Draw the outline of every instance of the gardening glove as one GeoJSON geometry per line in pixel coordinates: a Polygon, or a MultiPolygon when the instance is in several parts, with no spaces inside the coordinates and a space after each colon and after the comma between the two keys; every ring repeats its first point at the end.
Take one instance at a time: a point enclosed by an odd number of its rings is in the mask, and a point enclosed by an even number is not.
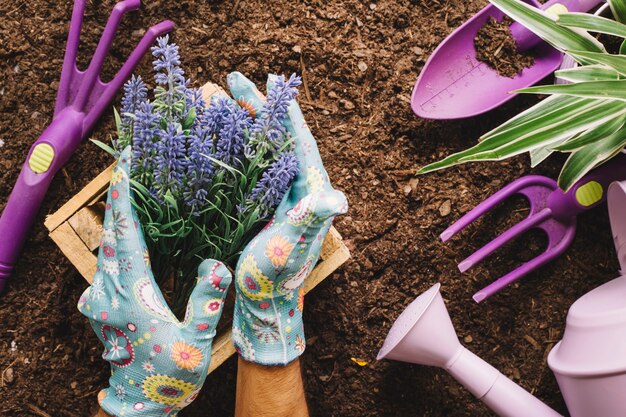
{"type": "Polygon", "coordinates": [[[211,357],[211,347],[227,290],[231,280],[231,274],[223,264],[214,260],[205,260],[199,265],[197,283],[190,297],[184,321],[180,322],[170,310],[152,274],[147,248],[137,215],[131,204],[129,181],[130,147],[122,153],[113,172],[106,205],[106,210],[96,272],[92,284],[81,296],[78,305],[80,312],[88,317],[95,332],[104,346],[103,359],[110,362],[112,372],[108,387],[99,393],[98,398],[101,408],[109,414],[116,416],[173,416],[195,399],[206,377],[211,357]]]}
{"type": "MultiPolygon", "coordinates": [[[[284,127],[294,140],[295,154],[299,163],[299,172],[289,190],[277,208],[273,219],[243,250],[236,268],[236,288],[237,292],[233,323],[233,342],[242,359],[264,365],[286,365],[301,355],[305,348],[305,341],[302,317],[304,292],[302,283],[316,265],[324,239],[334,217],[347,211],[347,202],[344,194],[333,189],[323,165],[314,139],[305,122],[298,104],[294,100],[290,105],[284,127]]],[[[252,82],[239,73],[233,73],[228,76],[228,83],[234,99],[247,101],[259,112],[264,103],[262,97],[252,82]]],[[[268,90],[275,77],[270,75],[268,82],[268,90]]]]}

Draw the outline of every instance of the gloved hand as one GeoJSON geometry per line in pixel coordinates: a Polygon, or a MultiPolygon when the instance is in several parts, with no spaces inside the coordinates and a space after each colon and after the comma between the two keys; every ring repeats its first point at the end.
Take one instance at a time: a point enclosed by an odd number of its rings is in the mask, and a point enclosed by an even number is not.
{"type": "MultiPolygon", "coordinates": [[[[305,122],[298,104],[294,100],[290,105],[284,126],[293,138],[300,171],[287,194],[277,208],[273,219],[244,249],[237,264],[235,284],[237,292],[233,324],[233,342],[242,359],[264,365],[285,365],[300,356],[306,347],[302,319],[304,293],[302,288],[304,281],[316,264],[319,257],[322,244],[334,217],[347,211],[347,202],[344,194],[333,189],[324,168],[314,139],[305,122]]],[[[263,104],[262,97],[252,82],[238,72],[228,75],[228,82],[233,98],[247,101],[254,106],[258,113],[263,104]]],[[[269,76],[268,90],[273,81],[275,76],[269,76]]]]}
{"type": "Polygon", "coordinates": [[[103,359],[111,363],[112,374],[109,380],[109,387],[101,391],[98,397],[101,408],[109,414],[116,416],[172,416],[195,399],[206,377],[211,357],[211,348],[227,291],[232,276],[222,263],[212,260],[203,260],[198,269],[198,282],[193,291],[182,324],[172,313],[153,277],[144,236],[135,211],[131,206],[129,182],[130,148],[127,148],[121,155],[113,174],[107,200],[102,239],[98,257],[98,267],[91,286],[80,297],[78,308],[88,319],[104,347],[103,359]]]}

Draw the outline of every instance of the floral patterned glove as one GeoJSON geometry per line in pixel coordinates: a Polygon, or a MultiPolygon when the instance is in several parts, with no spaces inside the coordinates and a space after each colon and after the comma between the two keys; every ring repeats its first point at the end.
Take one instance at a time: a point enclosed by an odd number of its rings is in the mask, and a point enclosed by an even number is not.
{"type": "Polygon", "coordinates": [[[184,407],[194,400],[206,377],[211,357],[211,347],[231,276],[227,269],[222,263],[212,260],[203,260],[198,269],[198,281],[188,303],[184,322],[180,322],[169,309],[153,277],[143,233],[131,204],[129,180],[130,147],[122,153],[113,172],[107,202],[97,269],[92,285],[80,297],[78,308],[88,318],[95,332],[104,346],[103,358],[110,363],[112,371],[108,387],[100,392],[98,399],[103,410],[113,416],[174,416],[184,407]]]}
{"type": "MultiPolygon", "coordinates": [[[[237,293],[233,324],[233,341],[242,359],[264,365],[285,365],[300,356],[305,348],[305,343],[302,318],[304,292],[302,288],[304,281],[316,264],[323,241],[334,217],[347,211],[347,202],[344,194],[333,189],[324,168],[314,139],[303,118],[300,108],[294,100],[289,104],[284,127],[293,138],[300,171],[287,194],[277,208],[273,219],[248,245],[240,256],[235,274],[237,293]]],[[[259,110],[263,105],[261,95],[252,82],[239,73],[231,73],[227,79],[233,98],[246,101],[259,110]]],[[[276,80],[275,76],[270,76],[268,86],[276,80]]]]}

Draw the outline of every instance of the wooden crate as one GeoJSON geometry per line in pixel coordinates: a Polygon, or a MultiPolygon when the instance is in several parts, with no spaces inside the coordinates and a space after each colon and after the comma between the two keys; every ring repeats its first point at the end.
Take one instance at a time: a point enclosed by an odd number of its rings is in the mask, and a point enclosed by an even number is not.
{"type": "MultiPolygon", "coordinates": [[[[46,218],[45,225],[49,232],[49,235],[82,276],[90,283],[96,271],[97,258],[96,254],[101,236],[104,210],[104,200],[107,192],[112,171],[114,165],[111,165],[57,211],[46,218]]],[[[320,260],[304,283],[305,295],[350,258],[350,252],[343,242],[342,237],[332,226],[323,244],[320,260]]],[[[213,345],[213,350],[209,373],[219,366],[235,353],[235,349],[231,342],[231,330],[228,326],[216,335],[213,345]]],[[[212,84],[208,84],[203,87],[203,93],[207,98],[212,95],[222,93],[220,88],[212,84]]]]}

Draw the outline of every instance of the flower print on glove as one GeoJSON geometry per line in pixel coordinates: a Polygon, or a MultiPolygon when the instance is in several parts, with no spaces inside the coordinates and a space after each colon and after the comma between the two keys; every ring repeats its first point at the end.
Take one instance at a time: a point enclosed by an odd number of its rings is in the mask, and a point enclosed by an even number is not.
{"type": "MultiPolygon", "coordinates": [[[[264,365],[285,365],[300,356],[306,347],[302,319],[304,290],[303,283],[317,262],[323,242],[334,217],[347,211],[347,202],[344,194],[333,189],[323,165],[314,139],[305,122],[298,104],[292,99],[297,79],[293,76],[287,80],[283,77],[269,76],[268,85],[276,84],[275,93],[264,102],[254,84],[239,73],[231,73],[227,79],[233,97],[237,100],[249,102],[257,111],[264,105],[273,105],[288,116],[280,126],[271,120],[256,120],[254,125],[262,125],[266,129],[284,129],[292,136],[294,148],[293,155],[297,161],[299,172],[268,225],[247,245],[239,259],[235,274],[235,283],[237,292],[233,324],[233,342],[242,359],[264,365]]],[[[271,198],[274,190],[267,188],[265,198],[271,198]]]]}
{"type": "Polygon", "coordinates": [[[103,358],[110,363],[112,372],[108,387],[100,392],[98,399],[103,410],[113,416],[172,416],[195,399],[206,377],[211,357],[211,347],[216,327],[222,311],[224,298],[231,280],[231,274],[220,261],[204,260],[198,267],[198,280],[188,303],[184,322],[180,322],[169,309],[153,277],[142,230],[131,202],[128,174],[130,161],[130,147],[121,154],[113,174],[108,196],[97,270],[91,285],[80,298],[77,308],[86,316],[104,347],[103,358]]]}

